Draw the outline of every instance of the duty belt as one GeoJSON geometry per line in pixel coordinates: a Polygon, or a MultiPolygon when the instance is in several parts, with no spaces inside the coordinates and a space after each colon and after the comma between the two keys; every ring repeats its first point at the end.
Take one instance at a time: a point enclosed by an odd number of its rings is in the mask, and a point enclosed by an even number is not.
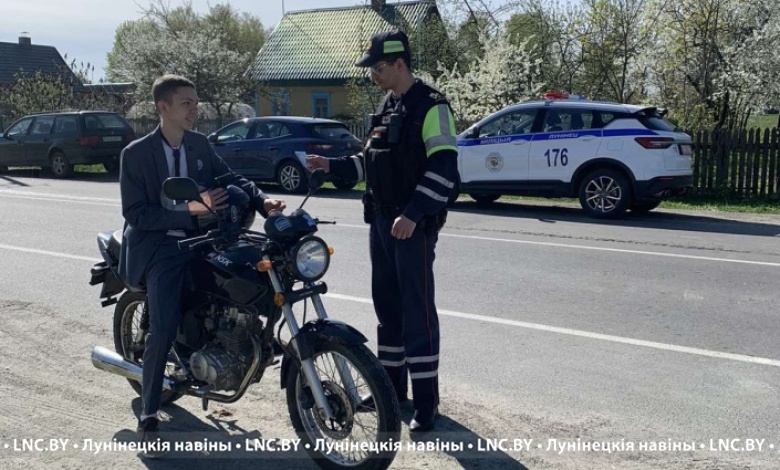
{"type": "Polygon", "coordinates": [[[376,204],[375,202],[374,207],[374,211],[378,214],[384,217],[389,218],[394,218],[400,215],[402,211],[400,207],[392,205],[376,204]]]}

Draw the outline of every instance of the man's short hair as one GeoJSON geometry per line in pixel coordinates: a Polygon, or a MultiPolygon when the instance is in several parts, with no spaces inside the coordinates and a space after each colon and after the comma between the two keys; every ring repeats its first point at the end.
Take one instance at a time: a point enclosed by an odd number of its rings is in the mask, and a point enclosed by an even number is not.
{"type": "Polygon", "coordinates": [[[405,64],[407,68],[410,72],[412,69],[409,54],[396,54],[394,55],[384,56],[383,60],[389,63],[393,63],[397,60],[402,60],[405,64]]]}
{"type": "Polygon", "coordinates": [[[183,87],[196,88],[194,83],[188,79],[182,76],[173,74],[167,74],[158,78],[154,83],[152,87],[152,93],[155,106],[159,101],[163,100],[169,103],[174,92],[179,88],[183,87]]]}

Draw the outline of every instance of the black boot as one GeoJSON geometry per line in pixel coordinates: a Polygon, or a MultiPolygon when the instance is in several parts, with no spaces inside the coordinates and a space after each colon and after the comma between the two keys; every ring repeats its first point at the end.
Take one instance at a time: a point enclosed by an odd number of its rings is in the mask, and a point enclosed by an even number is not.
{"type": "Polygon", "coordinates": [[[155,417],[149,417],[139,423],[137,430],[137,440],[142,456],[149,458],[159,458],[165,454],[162,448],[163,441],[160,435],[159,426],[159,420],[155,417]]]}
{"type": "Polygon", "coordinates": [[[435,425],[435,420],[437,416],[437,406],[432,409],[424,410],[415,410],[413,418],[409,425],[409,431],[412,433],[423,433],[434,429],[435,425]]]}

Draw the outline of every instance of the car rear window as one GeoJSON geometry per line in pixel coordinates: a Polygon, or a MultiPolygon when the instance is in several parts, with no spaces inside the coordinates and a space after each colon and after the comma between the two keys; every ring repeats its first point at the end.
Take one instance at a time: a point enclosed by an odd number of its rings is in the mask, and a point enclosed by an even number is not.
{"type": "Polygon", "coordinates": [[[321,125],[315,125],[313,129],[315,134],[321,137],[331,139],[339,139],[352,135],[346,125],[336,124],[323,124],[321,125]]]}
{"type": "Polygon", "coordinates": [[[675,131],[676,128],[674,124],[660,117],[656,116],[641,116],[641,115],[637,117],[638,121],[647,128],[652,130],[667,131],[675,131]]]}
{"type": "Polygon", "coordinates": [[[125,129],[130,127],[123,118],[115,114],[106,113],[104,114],[88,114],[84,115],[85,126],[87,130],[112,129],[125,129]]]}

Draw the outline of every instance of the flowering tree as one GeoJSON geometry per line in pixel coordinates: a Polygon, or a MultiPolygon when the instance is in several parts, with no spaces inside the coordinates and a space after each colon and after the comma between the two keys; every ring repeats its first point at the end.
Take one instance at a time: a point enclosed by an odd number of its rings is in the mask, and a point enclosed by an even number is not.
{"type": "Polygon", "coordinates": [[[175,9],[170,9],[160,0],[151,4],[143,19],[123,23],[117,30],[114,46],[108,57],[107,76],[112,81],[137,83],[137,92],[147,100],[150,95],[151,85],[157,77],[165,73],[177,73],[185,76],[194,82],[201,100],[210,104],[220,116],[224,112],[231,113],[231,107],[258,89],[258,84],[246,77],[245,73],[265,40],[265,32],[259,20],[246,14],[241,15],[228,5],[213,5],[207,15],[197,15],[189,2],[175,9]]]}
{"type": "Polygon", "coordinates": [[[767,104],[776,104],[780,95],[776,74],[780,67],[780,58],[776,52],[780,44],[780,6],[773,0],[685,0],[662,7],[656,42],[646,50],[645,59],[648,65],[648,78],[652,87],[657,90],[657,97],[669,104],[674,116],[686,127],[725,127],[744,126],[750,113],[767,104]]]}
{"type": "Polygon", "coordinates": [[[527,42],[516,45],[512,44],[504,32],[491,36],[482,33],[479,40],[483,55],[473,60],[468,70],[463,72],[456,65],[449,69],[443,68],[440,76],[431,83],[448,98],[459,120],[472,121],[479,119],[507,105],[539,96],[543,84],[538,80],[540,60],[532,57],[532,53],[526,49],[527,42]]]}

